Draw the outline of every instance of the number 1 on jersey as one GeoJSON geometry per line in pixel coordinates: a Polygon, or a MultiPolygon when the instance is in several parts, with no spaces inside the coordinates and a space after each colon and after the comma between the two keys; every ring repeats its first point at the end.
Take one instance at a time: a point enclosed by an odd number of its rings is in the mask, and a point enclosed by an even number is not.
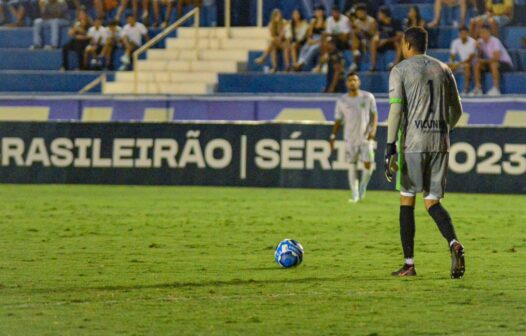
{"type": "Polygon", "coordinates": [[[428,80],[427,85],[428,83],[429,91],[429,102],[428,111],[426,119],[428,119],[433,113],[434,115],[434,97],[433,82],[432,80],[428,80]]]}

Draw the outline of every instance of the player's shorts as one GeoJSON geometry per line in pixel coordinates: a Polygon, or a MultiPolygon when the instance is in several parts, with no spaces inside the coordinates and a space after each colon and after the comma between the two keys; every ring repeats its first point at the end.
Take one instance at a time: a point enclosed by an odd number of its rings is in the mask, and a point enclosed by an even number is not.
{"type": "Polygon", "coordinates": [[[446,183],[447,177],[449,153],[403,153],[399,158],[399,166],[400,172],[397,176],[397,184],[402,196],[414,197],[418,193],[423,192],[425,199],[431,199],[438,200],[444,197],[446,183]]]}
{"type": "Polygon", "coordinates": [[[346,149],[346,158],[349,163],[354,164],[358,162],[358,161],[363,162],[374,162],[374,149],[373,144],[370,140],[360,145],[354,146],[347,144],[346,149]]]}

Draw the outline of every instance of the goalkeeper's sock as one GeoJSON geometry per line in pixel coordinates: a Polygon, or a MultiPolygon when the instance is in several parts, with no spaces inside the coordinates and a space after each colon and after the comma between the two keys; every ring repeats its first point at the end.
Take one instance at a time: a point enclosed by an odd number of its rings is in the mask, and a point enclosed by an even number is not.
{"type": "Polygon", "coordinates": [[[448,212],[444,209],[440,203],[437,203],[430,207],[428,210],[429,213],[434,220],[444,238],[448,241],[449,245],[453,240],[457,240],[457,238],[453,224],[450,216],[448,212]]]}
{"type": "Polygon", "coordinates": [[[357,178],[357,173],[356,164],[350,164],[348,171],[348,175],[349,183],[353,199],[358,199],[359,195],[359,182],[357,178]]]}
{"type": "MultiPolygon", "coordinates": [[[[400,208],[400,233],[403,250],[405,260],[412,259],[414,255],[414,248],[415,226],[414,211],[414,207],[410,206],[402,205],[400,208]]],[[[409,264],[407,260],[405,264],[409,264]]]]}

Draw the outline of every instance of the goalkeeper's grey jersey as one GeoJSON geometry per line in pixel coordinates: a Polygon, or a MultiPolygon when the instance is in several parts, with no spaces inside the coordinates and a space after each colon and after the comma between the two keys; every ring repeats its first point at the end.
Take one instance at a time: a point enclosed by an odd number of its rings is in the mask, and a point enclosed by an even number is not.
{"type": "Polygon", "coordinates": [[[390,103],[402,103],[403,108],[400,125],[401,134],[399,138],[401,143],[399,149],[403,152],[447,152],[449,148],[449,132],[458,119],[461,112],[450,109],[453,99],[458,99],[458,92],[454,76],[447,65],[436,59],[426,55],[418,55],[403,61],[392,69],[389,80],[389,93],[390,103]]]}
{"type": "Polygon", "coordinates": [[[360,90],[356,97],[352,97],[347,94],[341,96],[338,100],[335,107],[335,120],[340,120],[344,125],[344,139],[349,146],[359,146],[367,141],[367,137],[372,127],[374,116],[377,112],[376,102],[374,96],[369,92],[360,90]]]}

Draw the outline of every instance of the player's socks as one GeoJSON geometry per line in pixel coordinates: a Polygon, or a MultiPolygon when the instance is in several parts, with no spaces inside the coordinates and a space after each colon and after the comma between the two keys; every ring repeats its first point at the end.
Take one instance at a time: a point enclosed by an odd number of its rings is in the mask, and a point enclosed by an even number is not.
{"type": "Polygon", "coordinates": [[[352,195],[352,201],[355,202],[359,200],[359,182],[357,178],[357,173],[356,164],[350,164],[348,171],[348,173],[349,183],[352,195]]]}
{"type": "Polygon", "coordinates": [[[414,207],[402,205],[400,208],[400,235],[405,259],[413,258],[414,250],[415,224],[414,211],[414,207]]]}
{"type": "Polygon", "coordinates": [[[364,169],[362,172],[362,177],[360,183],[360,199],[364,199],[366,193],[367,187],[372,175],[372,169],[364,169]]]}
{"type": "Polygon", "coordinates": [[[448,212],[444,209],[440,203],[438,203],[430,207],[428,211],[431,216],[434,220],[444,238],[450,243],[457,238],[451,218],[448,212]]]}
{"type": "Polygon", "coordinates": [[[414,259],[412,258],[405,258],[405,264],[410,265],[414,265],[414,259]]]}

